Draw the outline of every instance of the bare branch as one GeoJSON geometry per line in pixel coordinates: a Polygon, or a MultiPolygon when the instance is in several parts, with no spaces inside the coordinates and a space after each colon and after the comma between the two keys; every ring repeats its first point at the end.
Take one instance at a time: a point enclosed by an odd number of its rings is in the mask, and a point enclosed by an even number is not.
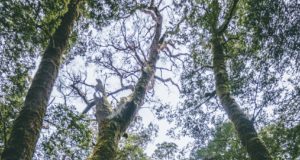
{"type": "Polygon", "coordinates": [[[89,103],[85,109],[83,110],[82,114],[86,114],[95,104],[96,106],[96,102],[94,99],[93,101],[89,103]]]}
{"type": "Polygon", "coordinates": [[[73,85],[70,85],[82,99],[88,106],[89,102],[87,99],[85,94],[83,93],[82,92],[79,88],[74,85],[76,84],[71,84],[73,85]]]}
{"type": "Polygon", "coordinates": [[[84,82],[77,82],[79,83],[85,85],[83,86],[87,86],[93,88],[96,86],[88,84],[83,81],[84,82]]]}
{"type": "Polygon", "coordinates": [[[185,8],[184,10],[184,14],[185,14],[175,26],[175,27],[166,31],[162,36],[162,38],[164,38],[171,35],[177,34],[180,30],[180,26],[187,18],[187,12],[185,8]]]}
{"type": "Polygon", "coordinates": [[[156,0],[151,0],[150,5],[150,7],[153,7],[154,5],[154,1],[156,0]]]}
{"type": "MultiPolygon", "coordinates": [[[[159,7],[161,5],[162,1],[163,0],[160,0],[158,3],[157,7],[159,7]]],[[[161,10],[160,10],[161,12],[164,8],[161,10]]]]}
{"type": "Polygon", "coordinates": [[[155,13],[152,9],[142,9],[144,10],[140,10],[143,12],[150,15],[155,22],[158,22],[158,19],[155,13]]]}
{"type": "Polygon", "coordinates": [[[156,69],[161,70],[170,71],[171,73],[172,69],[161,67],[155,67],[156,69]]]}
{"type": "Polygon", "coordinates": [[[130,85],[126,86],[125,86],[115,91],[108,93],[107,96],[110,96],[118,93],[125,90],[130,90],[128,89],[133,90],[134,88],[134,86],[130,85]]]}
{"type": "Polygon", "coordinates": [[[181,90],[178,84],[174,82],[171,78],[164,79],[160,77],[156,76],[154,76],[154,78],[164,83],[164,84],[168,82],[169,82],[177,88],[180,93],[181,91],[181,90]]]}
{"type": "Polygon", "coordinates": [[[54,102],[55,98],[54,96],[50,102],[49,102],[47,106],[49,106],[54,102]]]}

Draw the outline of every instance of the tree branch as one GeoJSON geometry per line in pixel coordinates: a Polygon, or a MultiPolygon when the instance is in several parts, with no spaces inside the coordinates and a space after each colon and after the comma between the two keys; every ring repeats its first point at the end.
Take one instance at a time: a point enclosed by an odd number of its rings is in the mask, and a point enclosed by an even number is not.
{"type": "Polygon", "coordinates": [[[94,99],[93,101],[89,103],[85,109],[83,110],[82,114],[86,114],[95,104],[96,106],[96,102],[94,99]]]}
{"type": "Polygon", "coordinates": [[[135,88],[131,85],[127,85],[129,86],[125,86],[115,91],[108,93],[107,96],[111,96],[122,91],[130,89],[131,90],[133,90],[135,88]]]}
{"type": "Polygon", "coordinates": [[[89,102],[86,97],[80,90],[79,88],[74,85],[76,84],[72,84],[71,86],[82,99],[88,106],[89,102]]]}
{"type": "Polygon", "coordinates": [[[180,93],[181,91],[181,90],[178,84],[174,82],[171,78],[164,79],[160,77],[156,76],[153,77],[160,81],[164,83],[169,82],[173,85],[176,86],[176,87],[180,93]]]}
{"type": "Polygon", "coordinates": [[[239,0],[233,0],[233,2],[229,8],[229,10],[224,17],[224,19],[225,19],[223,23],[217,30],[219,34],[224,32],[227,28],[235,12],[237,4],[239,0]]]}

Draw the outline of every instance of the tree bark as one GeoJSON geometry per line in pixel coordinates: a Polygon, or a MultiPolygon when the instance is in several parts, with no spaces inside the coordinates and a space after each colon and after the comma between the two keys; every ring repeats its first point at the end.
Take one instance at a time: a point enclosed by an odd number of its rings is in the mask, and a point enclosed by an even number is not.
{"type": "Polygon", "coordinates": [[[68,11],[64,15],[61,20],[60,24],[51,38],[42,58],[41,62],[26,96],[23,108],[22,109],[14,123],[10,137],[7,145],[2,154],[2,160],[28,160],[32,159],[32,158],[42,125],[43,119],[47,108],[47,104],[54,85],[56,79],[58,75],[58,73],[62,59],[62,57],[67,47],[68,39],[73,28],[74,23],[78,16],[78,12],[77,7],[80,0],[71,0],[68,6],[68,11]]]}
{"type": "Polygon", "coordinates": [[[243,146],[245,147],[249,155],[252,160],[268,160],[272,159],[266,147],[263,143],[259,138],[253,124],[243,112],[240,107],[235,100],[231,95],[230,90],[230,86],[228,78],[228,74],[226,70],[225,60],[224,56],[223,47],[220,42],[220,36],[216,33],[212,35],[211,46],[212,44],[213,62],[213,68],[215,77],[216,91],[217,95],[229,118],[233,123],[243,146]]]}
{"type": "MultiPolygon", "coordinates": [[[[159,58],[159,53],[158,49],[161,42],[162,18],[159,12],[156,8],[151,8],[155,13],[156,18],[156,23],[155,34],[150,47],[150,52],[148,60],[142,68],[142,73],[137,83],[133,93],[128,97],[124,104],[118,105],[118,110],[113,113],[109,115],[104,119],[98,120],[99,128],[98,137],[96,145],[92,154],[88,159],[91,160],[114,160],[116,156],[119,141],[121,137],[125,132],[129,125],[132,121],[136,115],[136,114],[142,105],[147,91],[148,86],[155,73],[155,67],[156,63],[159,58]]],[[[104,100],[100,102],[105,102],[104,100]]]]}

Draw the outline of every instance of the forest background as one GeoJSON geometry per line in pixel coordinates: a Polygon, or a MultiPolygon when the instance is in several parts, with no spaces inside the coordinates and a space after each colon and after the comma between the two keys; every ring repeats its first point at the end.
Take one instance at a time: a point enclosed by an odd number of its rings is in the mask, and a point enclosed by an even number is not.
{"type": "Polygon", "coordinates": [[[300,3],[296,0],[262,0],[218,0],[146,1],[52,0],[32,1],[0,1],[0,69],[1,75],[0,106],[0,152],[3,159],[137,159],[192,159],[297,159],[300,155],[300,117],[299,54],[300,3]]]}

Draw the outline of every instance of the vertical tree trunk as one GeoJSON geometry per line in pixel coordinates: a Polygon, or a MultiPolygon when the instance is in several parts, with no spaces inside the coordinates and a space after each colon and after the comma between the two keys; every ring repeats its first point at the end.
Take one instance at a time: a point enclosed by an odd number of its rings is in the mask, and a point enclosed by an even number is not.
{"type": "Polygon", "coordinates": [[[47,108],[47,104],[54,84],[57,77],[61,62],[62,55],[63,55],[67,47],[68,39],[72,30],[75,21],[78,16],[77,6],[80,0],[71,0],[68,6],[68,10],[62,18],[59,26],[56,30],[45,51],[38,69],[35,75],[26,97],[25,100],[24,105],[19,115],[15,121],[12,130],[8,143],[2,154],[2,160],[28,160],[32,159],[32,158],[42,125],[43,119],[47,108]]]}
{"type": "Polygon", "coordinates": [[[160,44],[162,40],[160,39],[161,35],[162,25],[162,17],[157,9],[158,8],[150,8],[155,12],[157,19],[156,23],[155,34],[150,47],[150,52],[148,60],[142,70],[142,73],[137,83],[134,91],[132,95],[128,97],[125,103],[118,106],[118,110],[99,122],[98,119],[99,126],[99,130],[98,137],[96,145],[92,154],[88,159],[91,160],[114,160],[116,156],[119,141],[121,137],[124,133],[136,115],[136,114],[143,103],[147,90],[149,84],[155,73],[155,67],[156,63],[159,58],[159,53],[158,49],[160,44]]]}
{"type": "Polygon", "coordinates": [[[220,36],[217,34],[213,34],[212,41],[211,39],[213,58],[213,67],[215,78],[216,88],[216,92],[229,118],[233,123],[243,146],[245,147],[251,159],[256,160],[267,160],[272,159],[266,147],[263,143],[259,138],[253,124],[243,112],[240,107],[235,100],[231,95],[230,90],[230,86],[228,78],[228,74],[226,70],[225,60],[223,51],[223,47],[220,42],[220,36]]]}

